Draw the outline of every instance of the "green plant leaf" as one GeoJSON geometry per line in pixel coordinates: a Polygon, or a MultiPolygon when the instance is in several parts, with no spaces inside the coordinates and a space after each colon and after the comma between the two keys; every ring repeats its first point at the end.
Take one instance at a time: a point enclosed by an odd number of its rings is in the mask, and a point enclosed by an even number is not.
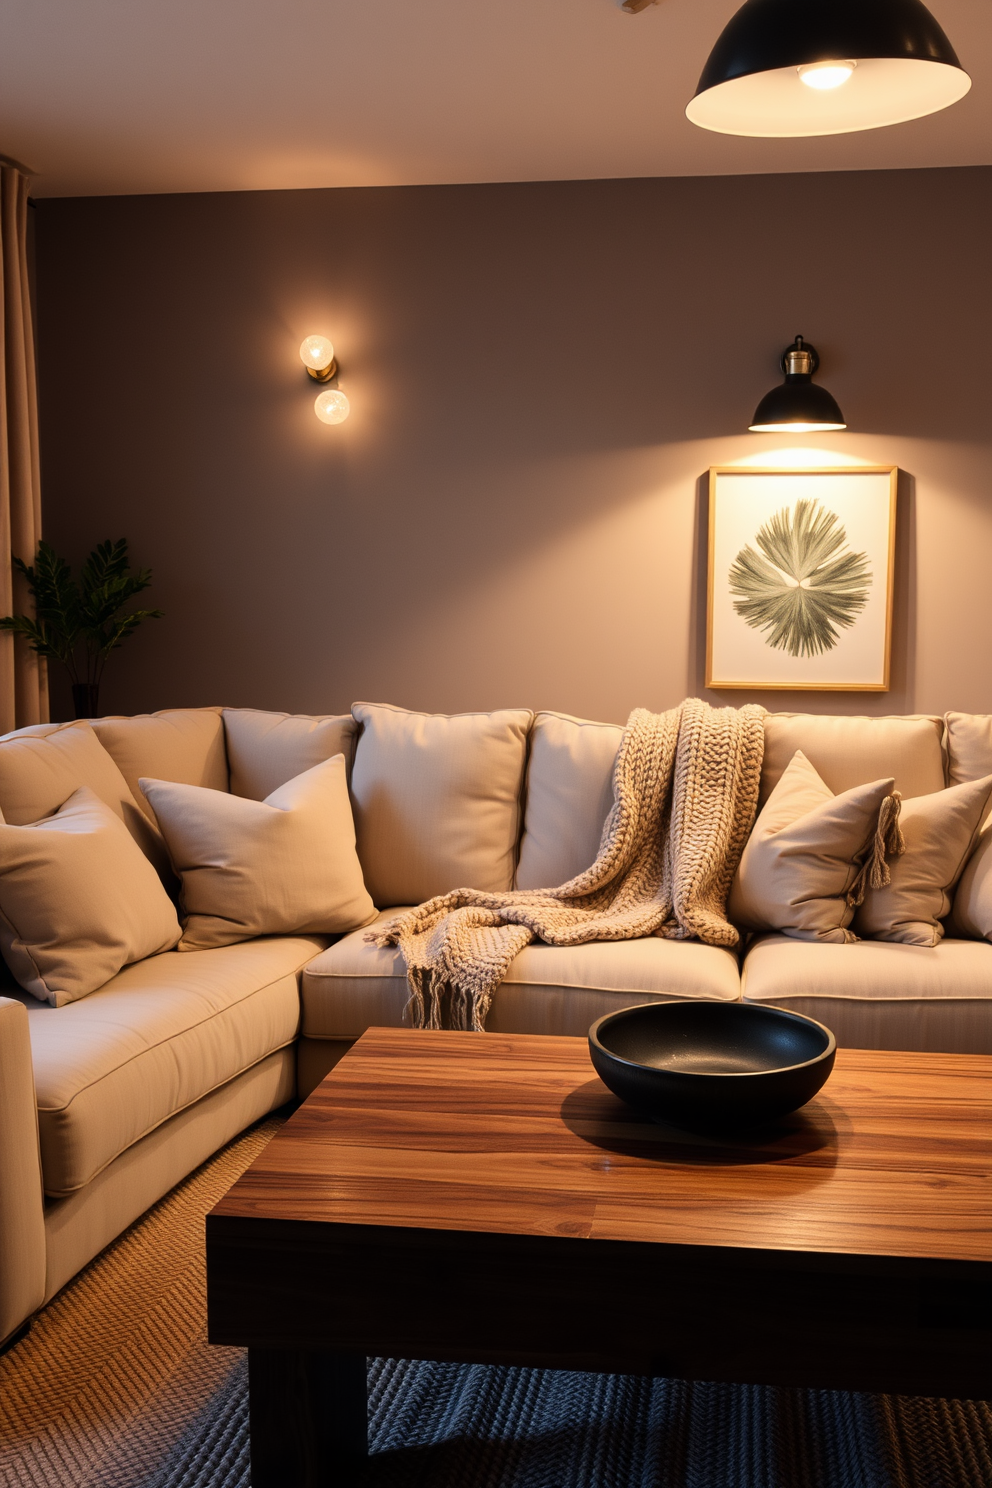
{"type": "Polygon", "coordinates": [[[847,535],[837,516],[812,499],[800,499],[793,510],[785,507],[762,525],[754,540],[759,551],[749,544],[739,552],[729,572],[729,590],[735,595],[734,608],[748,625],[764,633],[768,645],[798,658],[823,654],[836,646],[841,630],[852,627],[867,603],[873,581],[867,554],[846,551],[847,535]]]}
{"type": "Polygon", "coordinates": [[[98,544],[85,561],[78,586],[67,563],[44,540],[40,542],[33,567],[14,557],[14,566],[23,575],[34,600],[35,616],[14,615],[0,619],[0,629],[20,636],[41,655],[62,661],[74,682],[80,680],[76,654],[82,646],[86,661],[85,680],[98,681],[108,655],[133,634],[144,619],[162,617],[163,611],[146,609],[122,614],[125,606],[151,584],[151,569],[131,571],[126,538],[98,544]]]}

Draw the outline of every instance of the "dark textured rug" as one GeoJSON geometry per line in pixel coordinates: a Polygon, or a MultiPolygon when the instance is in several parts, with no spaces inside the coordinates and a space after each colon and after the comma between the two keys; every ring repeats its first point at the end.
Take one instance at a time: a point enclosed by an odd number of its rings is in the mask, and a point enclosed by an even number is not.
{"type": "MultiPolygon", "coordinates": [[[[992,1481],[992,1408],[983,1403],[885,1397],[841,1392],[705,1384],[524,1369],[374,1360],[369,1365],[370,1447],[367,1488],[988,1488],[992,1481]]],[[[246,1362],[242,1358],[149,1483],[149,1488],[250,1488],[246,1362]]]]}

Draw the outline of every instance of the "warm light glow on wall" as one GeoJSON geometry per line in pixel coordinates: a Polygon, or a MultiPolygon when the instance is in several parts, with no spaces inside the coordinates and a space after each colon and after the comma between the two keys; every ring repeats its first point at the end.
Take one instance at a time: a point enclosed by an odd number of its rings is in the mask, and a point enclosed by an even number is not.
{"type": "Polygon", "coordinates": [[[743,466],[779,466],[787,468],[798,466],[816,468],[835,466],[853,466],[873,463],[858,456],[832,449],[788,446],[749,454],[727,463],[743,466]]]}

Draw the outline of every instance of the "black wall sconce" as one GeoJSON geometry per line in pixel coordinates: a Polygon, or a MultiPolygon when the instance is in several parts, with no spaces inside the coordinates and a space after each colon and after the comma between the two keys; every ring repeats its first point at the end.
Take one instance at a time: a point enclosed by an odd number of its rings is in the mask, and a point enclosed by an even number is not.
{"type": "Polygon", "coordinates": [[[750,432],[774,432],[797,433],[834,431],[846,429],[846,421],[836,401],[826,389],[813,383],[812,378],[819,365],[818,352],[798,334],[782,355],[781,366],[785,376],[783,384],[769,392],[759,403],[749,427],[750,432]]]}

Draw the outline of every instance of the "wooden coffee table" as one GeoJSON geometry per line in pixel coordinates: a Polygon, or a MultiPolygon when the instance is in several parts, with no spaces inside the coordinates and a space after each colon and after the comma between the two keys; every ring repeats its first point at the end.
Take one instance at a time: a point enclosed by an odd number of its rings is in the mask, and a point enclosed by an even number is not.
{"type": "Polygon", "coordinates": [[[990,1162],[992,1058],[844,1050],[817,1100],[757,1141],[720,1142],[642,1123],[595,1077],[583,1039],[371,1029],[308,1099],[206,1220],[210,1340],[249,1348],[253,1488],[307,1488],[354,1480],[366,1452],[365,1355],[541,1366],[713,1380],[964,1397],[992,1394],[990,1162]]]}

